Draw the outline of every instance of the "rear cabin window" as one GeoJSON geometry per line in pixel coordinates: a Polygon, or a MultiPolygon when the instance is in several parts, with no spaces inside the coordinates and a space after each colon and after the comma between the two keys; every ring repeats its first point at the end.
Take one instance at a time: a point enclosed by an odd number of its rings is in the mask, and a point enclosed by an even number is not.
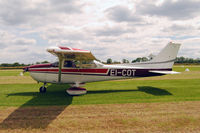
{"type": "Polygon", "coordinates": [[[69,68],[94,68],[97,66],[92,62],[94,61],[81,61],[83,62],[77,61],[64,61],[64,62],[63,66],[69,68]]]}
{"type": "Polygon", "coordinates": [[[82,68],[95,68],[96,66],[93,61],[82,61],[82,68]]]}

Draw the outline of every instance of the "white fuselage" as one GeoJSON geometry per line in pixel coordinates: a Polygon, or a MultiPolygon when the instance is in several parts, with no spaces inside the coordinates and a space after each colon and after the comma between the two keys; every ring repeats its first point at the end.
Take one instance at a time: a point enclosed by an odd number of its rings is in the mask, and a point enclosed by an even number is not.
{"type": "Polygon", "coordinates": [[[55,63],[49,64],[34,65],[24,68],[24,71],[28,71],[33,79],[39,82],[50,83],[68,83],[77,84],[89,82],[120,79],[129,78],[141,77],[156,76],[164,74],[175,73],[171,71],[179,49],[180,48],[180,44],[169,42],[165,47],[157,56],[150,61],[145,62],[125,64],[109,65],[105,65],[99,62],[94,60],[94,58],[90,52],[77,49],[72,49],[65,47],[54,48],[50,48],[48,51],[55,55],[59,57],[59,67],[55,63]],[[71,60],[66,60],[69,58],[77,59],[77,64],[71,60]],[[93,58],[93,63],[86,63],[89,59],[91,61],[93,58]],[[81,59],[81,64],[80,62],[78,59],[81,59]],[[83,62],[84,58],[86,62],[83,62]],[[79,66],[78,61],[80,64],[79,66]],[[77,52],[74,51],[79,51],[77,52]]]}
{"type": "MultiPolygon", "coordinates": [[[[61,79],[59,83],[81,83],[99,81],[112,80],[119,79],[132,78],[139,77],[152,76],[156,76],[156,75],[148,71],[155,70],[172,70],[169,68],[164,68],[160,69],[156,68],[150,68],[134,67],[122,65],[102,65],[101,67],[93,68],[62,68],[62,70],[61,79]]],[[[37,65],[39,66],[29,68],[29,71],[32,78],[39,82],[52,83],[58,83],[58,71],[59,71],[58,67],[50,67],[52,66],[44,67],[37,65]]]]}

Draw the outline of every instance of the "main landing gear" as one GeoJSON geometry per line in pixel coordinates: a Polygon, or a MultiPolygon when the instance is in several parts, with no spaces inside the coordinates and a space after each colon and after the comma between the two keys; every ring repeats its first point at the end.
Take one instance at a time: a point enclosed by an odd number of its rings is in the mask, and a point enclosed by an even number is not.
{"type": "MultiPolygon", "coordinates": [[[[87,92],[87,90],[85,88],[79,87],[84,85],[85,84],[77,83],[76,84],[72,84],[71,86],[72,87],[66,90],[66,91],[69,95],[73,96],[77,96],[86,94],[87,92]]],[[[45,82],[43,85],[44,86],[41,86],[39,90],[41,94],[42,93],[45,93],[46,91],[46,86],[45,88],[46,84],[45,82]]]]}
{"type": "Polygon", "coordinates": [[[85,88],[79,87],[84,85],[85,84],[75,83],[77,84],[73,84],[71,85],[72,87],[66,90],[67,93],[72,96],[76,96],[83,95],[87,93],[87,90],[85,88]]]}
{"type": "Polygon", "coordinates": [[[39,93],[45,93],[46,91],[46,86],[45,88],[46,83],[44,83],[45,84],[41,87],[40,87],[39,91],[41,92],[39,93]]]}

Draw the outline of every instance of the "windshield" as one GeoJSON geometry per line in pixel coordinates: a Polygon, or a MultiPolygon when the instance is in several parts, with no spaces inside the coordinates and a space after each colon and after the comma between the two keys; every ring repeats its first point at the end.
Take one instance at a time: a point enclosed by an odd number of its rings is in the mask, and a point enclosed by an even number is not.
{"type": "Polygon", "coordinates": [[[58,61],[53,63],[52,62],[52,67],[58,67],[59,63],[58,61]]]}

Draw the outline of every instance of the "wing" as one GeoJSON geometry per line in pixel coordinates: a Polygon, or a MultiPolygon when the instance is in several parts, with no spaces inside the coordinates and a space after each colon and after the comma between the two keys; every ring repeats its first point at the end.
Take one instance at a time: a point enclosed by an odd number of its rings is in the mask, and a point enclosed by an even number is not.
{"type": "Polygon", "coordinates": [[[148,71],[152,73],[163,74],[180,74],[180,72],[172,71],[148,71]]]}
{"type": "Polygon", "coordinates": [[[74,48],[59,46],[54,46],[56,47],[50,47],[46,50],[49,52],[54,55],[59,57],[60,58],[74,60],[94,60],[96,59],[91,52],[87,50],[83,50],[74,48]]]}

